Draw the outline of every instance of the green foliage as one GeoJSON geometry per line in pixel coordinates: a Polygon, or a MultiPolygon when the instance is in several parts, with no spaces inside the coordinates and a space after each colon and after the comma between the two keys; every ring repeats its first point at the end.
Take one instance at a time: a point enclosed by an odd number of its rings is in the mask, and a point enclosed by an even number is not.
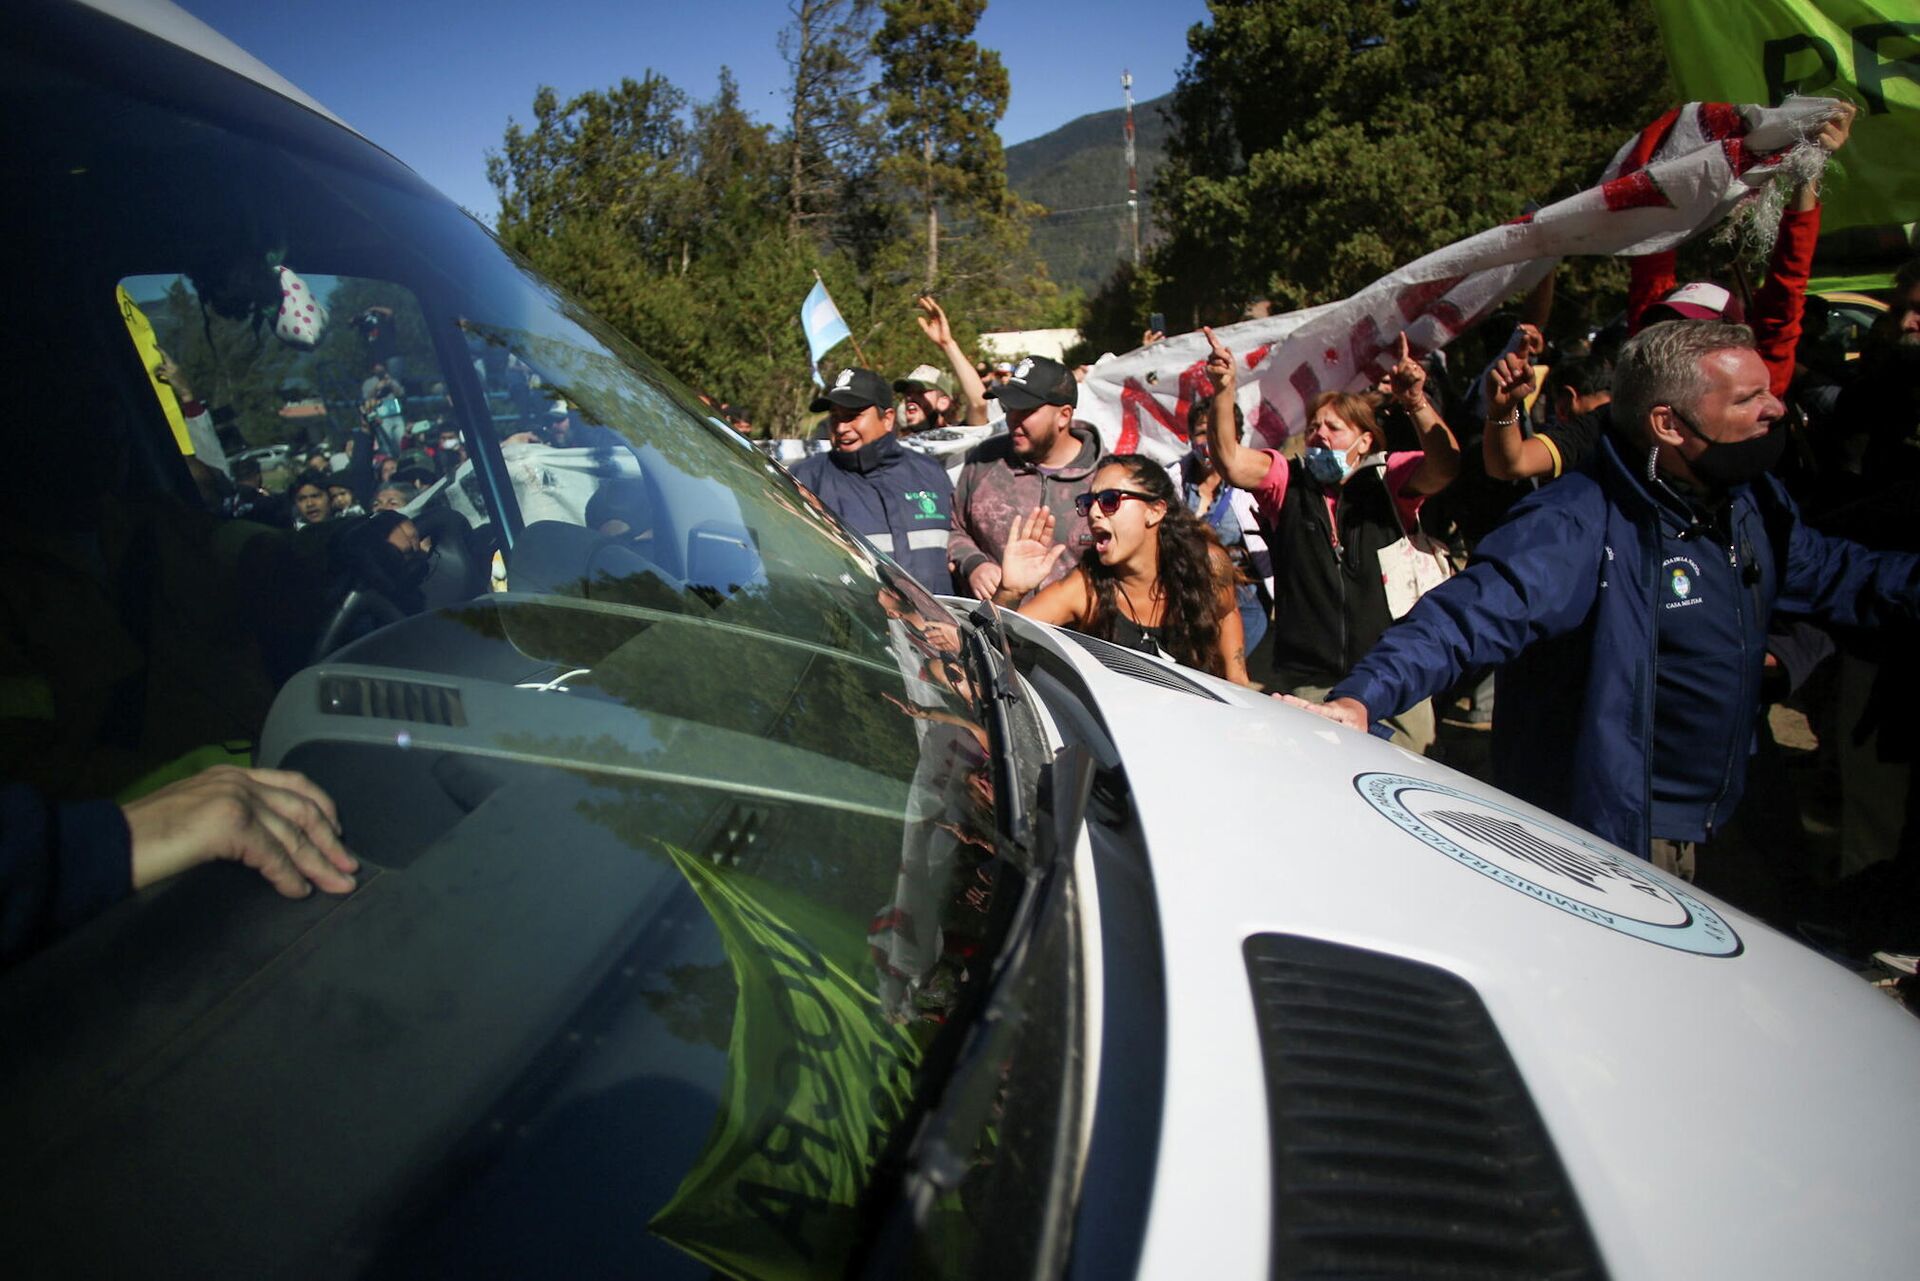
{"type": "Polygon", "coordinates": [[[487,169],[500,203],[499,237],[684,381],[743,408],[757,427],[788,435],[804,427],[812,388],[797,308],[819,273],[856,339],[831,353],[830,363],[865,361],[892,376],[935,356],[913,321],[913,297],[932,280],[964,344],[981,328],[1019,328],[1077,313],[1077,304],[1060,298],[1027,244],[1031,207],[1010,192],[995,126],[1005,106],[1008,82],[997,57],[968,38],[986,0],[789,0],[793,20],[779,42],[792,79],[780,129],[758,124],[742,109],[732,76],[724,71],[713,99],[697,103],[655,72],[561,102],[550,88],[537,91],[530,124],[511,122],[487,169]]]}
{"type": "MultiPolygon", "coordinates": [[[[1191,56],[1174,96],[1175,131],[1156,188],[1156,216],[1167,238],[1154,255],[1159,301],[1174,328],[1239,318],[1247,304],[1264,296],[1282,312],[1347,296],[1397,265],[1517,215],[1526,201],[1551,202],[1591,184],[1619,143],[1658,114],[1671,94],[1657,33],[1643,0],[1214,0],[1211,22],[1189,32],[1191,56]]],[[[1619,271],[1580,265],[1563,274],[1560,291],[1575,313],[1587,310],[1583,295],[1622,286],[1619,271]]]]}
{"type": "Polygon", "coordinates": [[[1123,353],[1138,347],[1153,308],[1152,299],[1158,280],[1149,266],[1137,272],[1129,262],[1121,262],[1086,303],[1081,328],[1085,341],[1092,347],[1095,357],[1104,352],[1123,353]]]}
{"type": "Polygon", "coordinates": [[[879,172],[913,209],[906,238],[875,260],[878,284],[931,290],[942,297],[951,318],[967,317],[987,329],[1027,328],[1055,305],[1055,290],[1030,245],[1030,221],[1041,210],[1015,196],[1007,182],[1005,157],[995,128],[1006,107],[1010,85],[997,53],[983,49],[971,38],[987,0],[884,0],[882,24],[872,44],[882,69],[876,94],[884,109],[886,147],[879,172]]]}
{"type": "Polygon", "coordinates": [[[786,132],[779,142],[790,236],[813,232],[848,249],[859,263],[868,262],[876,245],[895,232],[894,211],[879,193],[875,179],[882,146],[883,123],[871,99],[869,51],[877,14],[876,0],[790,0],[793,22],[779,35],[779,48],[789,68],[786,132]]]}
{"type": "Polygon", "coordinates": [[[917,195],[923,211],[945,201],[970,210],[999,213],[1009,201],[1003,153],[995,127],[1005,111],[1009,92],[1007,75],[997,53],[983,50],[970,37],[986,7],[986,0],[885,0],[883,23],[872,46],[883,67],[877,94],[884,107],[890,150],[882,170],[917,195]]]}

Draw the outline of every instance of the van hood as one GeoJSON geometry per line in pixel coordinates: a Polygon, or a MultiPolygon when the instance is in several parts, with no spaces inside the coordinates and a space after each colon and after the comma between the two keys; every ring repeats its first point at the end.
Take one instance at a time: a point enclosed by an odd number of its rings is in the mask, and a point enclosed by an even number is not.
{"type": "Polygon", "coordinates": [[[1194,694],[1114,673],[1066,635],[1019,619],[1016,625],[1078,668],[1122,759],[1173,764],[1127,771],[1154,874],[1167,990],[1166,1099],[1142,1275],[1190,1275],[1198,1258],[1210,1274],[1260,1276],[1294,1244],[1274,1237],[1274,1151],[1251,1108],[1269,1094],[1252,958],[1269,938],[1325,942],[1435,968],[1467,984],[1492,1021],[1612,1276],[1897,1275],[1920,1253],[1920,1226],[1905,1204],[1920,1175],[1914,1099],[1920,1098],[1920,1024],[1857,977],[1751,917],[1552,816],[1436,763],[1265,697],[1179,669],[1194,694]]]}

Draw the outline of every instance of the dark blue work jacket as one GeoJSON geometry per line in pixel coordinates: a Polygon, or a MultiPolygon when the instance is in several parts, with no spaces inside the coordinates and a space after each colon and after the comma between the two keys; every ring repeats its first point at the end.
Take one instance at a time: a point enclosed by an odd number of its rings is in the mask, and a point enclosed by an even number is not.
{"type": "Polygon", "coordinates": [[[792,475],[816,495],[843,523],[889,556],[933,594],[953,593],[946,548],[951,527],[952,484],[943,466],[932,457],[903,448],[897,436],[890,433],[855,451],[833,451],[809,456],[792,467],[792,475]]]}
{"type": "MultiPolygon", "coordinates": [[[[1675,592],[1661,505],[1608,436],[1585,467],[1528,495],[1478,546],[1469,568],[1424,596],[1329,695],[1362,701],[1374,720],[1396,713],[1446,688],[1464,672],[1503,664],[1494,721],[1494,765],[1500,786],[1645,858],[1654,832],[1655,693],[1658,681],[1658,607],[1675,592]]],[[[1809,530],[1779,483],[1770,476],[1734,490],[1718,529],[1697,531],[1699,547],[1732,559],[1714,591],[1735,583],[1740,607],[1728,635],[1758,662],[1772,611],[1843,626],[1868,626],[1920,614],[1920,556],[1877,552],[1809,530]]],[[[1717,821],[1738,801],[1758,702],[1757,683],[1741,675],[1733,698],[1708,689],[1676,715],[1694,717],[1698,741],[1740,744],[1726,768],[1724,794],[1695,816],[1717,821]]]]}

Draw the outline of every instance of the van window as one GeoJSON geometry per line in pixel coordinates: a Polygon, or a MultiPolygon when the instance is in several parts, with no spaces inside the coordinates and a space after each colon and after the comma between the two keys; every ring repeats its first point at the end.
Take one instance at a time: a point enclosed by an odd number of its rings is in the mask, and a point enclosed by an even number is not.
{"type": "Polygon", "coordinates": [[[218,760],[302,771],[332,794],[364,871],[352,896],[281,900],[242,867],[212,864],[132,898],[0,973],[0,1134],[30,1186],[14,1263],[25,1272],[199,1271],[514,1272],[788,1275],[848,1258],[877,1161],[906,1111],[922,1056],[996,954],[1024,853],[995,838],[995,773],[957,621],[704,411],[698,399],[369,143],[225,70],[79,7],[46,7],[0,45],[8,191],[0,234],[13,306],[0,315],[0,343],[22,371],[0,481],[0,777],[59,798],[133,798],[218,760]],[[99,1197],[144,1208],[103,1227],[99,1197]]]}

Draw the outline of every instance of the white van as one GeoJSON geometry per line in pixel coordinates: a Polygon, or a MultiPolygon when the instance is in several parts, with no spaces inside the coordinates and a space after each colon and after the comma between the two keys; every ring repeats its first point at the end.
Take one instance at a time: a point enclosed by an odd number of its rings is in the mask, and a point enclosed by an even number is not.
{"type": "MultiPolygon", "coordinates": [[[[331,793],[363,871],[352,894],[283,900],[241,866],[210,864],[18,944],[0,976],[0,1268],[23,1277],[811,1276],[1889,1278],[1920,1261],[1920,1028],[1888,1000],[1802,947],[1557,820],[1436,765],[1217,681],[1090,639],[941,604],[834,522],[681,387],[398,163],[200,24],[164,4],[23,2],[0,34],[11,461],[0,506],[0,749],[7,788],[60,801],[127,800],[218,760],[298,769],[331,793]],[[353,439],[371,414],[458,432],[464,452],[422,453],[406,516],[433,544],[424,556],[365,534],[398,520],[232,503],[176,418],[224,404],[251,446],[273,439],[274,390],[298,385],[325,403],[303,430],[353,439]],[[192,404],[150,375],[162,350],[193,378],[192,404]],[[571,431],[540,439],[562,405],[571,431]]],[[[61,891],[6,867],[0,908],[61,891]]]]}

